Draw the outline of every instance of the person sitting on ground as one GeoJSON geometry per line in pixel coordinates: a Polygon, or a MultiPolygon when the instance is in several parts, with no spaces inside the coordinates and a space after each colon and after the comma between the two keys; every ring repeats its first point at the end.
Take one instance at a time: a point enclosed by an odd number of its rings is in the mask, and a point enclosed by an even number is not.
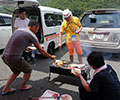
{"type": "Polygon", "coordinates": [[[93,78],[91,80],[87,81],[86,81],[80,73],[76,72],[75,71],[74,75],[80,78],[81,82],[81,86],[79,88],[80,100],[120,100],[120,82],[118,78],[117,74],[111,66],[112,65],[106,64],[105,65],[104,59],[101,53],[97,52],[93,52],[89,54],[87,58],[88,63],[95,71],[93,75],[93,78]]]}
{"type": "Polygon", "coordinates": [[[20,87],[21,90],[28,90],[32,88],[32,86],[30,85],[26,85],[26,84],[29,79],[31,75],[32,70],[32,66],[27,62],[23,59],[22,58],[22,54],[26,48],[30,43],[33,43],[38,50],[41,54],[54,60],[56,57],[56,56],[48,54],[39,44],[39,42],[35,34],[36,34],[39,28],[39,23],[35,21],[30,21],[28,25],[28,28],[21,28],[17,29],[11,37],[10,40],[9,40],[7,45],[3,52],[2,58],[4,62],[4,63],[8,65],[12,72],[12,73],[9,78],[4,88],[3,89],[1,94],[4,95],[6,95],[7,94],[15,91],[15,89],[11,88],[10,87],[11,84],[22,71],[24,74],[22,83],[20,87]]]}

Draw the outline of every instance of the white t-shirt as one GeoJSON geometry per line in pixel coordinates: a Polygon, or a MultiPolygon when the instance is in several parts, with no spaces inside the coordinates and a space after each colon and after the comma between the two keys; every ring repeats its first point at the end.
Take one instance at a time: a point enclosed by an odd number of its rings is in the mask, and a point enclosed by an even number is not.
{"type": "Polygon", "coordinates": [[[26,28],[28,25],[30,20],[27,18],[26,17],[23,21],[20,17],[16,19],[15,22],[14,27],[17,28],[26,28]]]}

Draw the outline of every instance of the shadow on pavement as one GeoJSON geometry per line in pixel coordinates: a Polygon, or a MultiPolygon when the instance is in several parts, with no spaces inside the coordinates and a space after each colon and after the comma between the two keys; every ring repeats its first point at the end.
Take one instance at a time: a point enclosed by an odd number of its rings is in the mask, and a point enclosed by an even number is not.
{"type": "MultiPolygon", "coordinates": [[[[22,80],[21,78],[17,78],[13,83],[12,86],[13,88],[17,88],[17,91],[15,93],[11,93],[5,96],[0,96],[0,100],[28,100],[30,96],[31,97],[39,97],[48,89],[54,91],[55,91],[61,94],[68,94],[72,96],[73,98],[73,100],[79,100],[79,95],[77,91],[76,93],[73,89],[73,91],[61,88],[60,87],[60,86],[51,81],[52,82],[48,82],[48,77],[46,77],[44,78],[39,80],[33,81],[31,81],[31,80],[27,83],[30,84],[34,87],[30,90],[28,91],[21,91],[18,89],[22,80]]],[[[0,88],[0,91],[2,91],[2,88],[4,87],[0,88]]]]}
{"type": "Polygon", "coordinates": [[[61,86],[64,84],[68,84],[76,86],[80,86],[80,82],[81,83],[79,78],[67,76],[65,75],[60,75],[54,78],[52,76],[53,73],[51,73],[51,78],[49,82],[51,82],[55,84],[57,83],[55,82],[59,82],[62,83],[58,85],[61,86]]]}

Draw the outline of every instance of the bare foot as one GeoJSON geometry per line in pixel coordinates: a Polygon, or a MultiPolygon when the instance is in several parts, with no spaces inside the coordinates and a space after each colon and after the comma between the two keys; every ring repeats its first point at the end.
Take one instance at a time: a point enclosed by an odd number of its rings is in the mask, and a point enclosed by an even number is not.
{"type": "Polygon", "coordinates": [[[16,91],[17,90],[13,88],[9,88],[9,89],[5,91],[3,90],[1,94],[3,95],[7,95],[8,94],[16,91]]]}
{"type": "Polygon", "coordinates": [[[23,90],[29,90],[33,87],[30,85],[24,85],[26,86],[21,86],[20,89],[21,90],[25,91],[23,90]]]}

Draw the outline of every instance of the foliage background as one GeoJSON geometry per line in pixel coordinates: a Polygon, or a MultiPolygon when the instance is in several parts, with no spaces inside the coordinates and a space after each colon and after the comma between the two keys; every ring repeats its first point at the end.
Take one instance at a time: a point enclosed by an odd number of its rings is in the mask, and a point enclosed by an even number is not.
{"type": "MultiPolygon", "coordinates": [[[[47,0],[47,2],[43,2],[45,3],[43,5],[51,7],[59,8],[63,10],[67,8],[69,8],[73,13],[73,15],[77,16],[81,16],[81,13],[82,15],[84,11],[92,9],[99,9],[103,8],[101,9],[106,8],[104,9],[109,8],[111,8],[120,9],[120,0],[47,0]]],[[[42,0],[38,0],[40,1],[42,0]]]]}
{"type": "MultiPolygon", "coordinates": [[[[39,1],[41,5],[45,6],[58,8],[63,10],[68,8],[72,11],[73,15],[78,16],[78,17],[82,15],[84,11],[92,9],[98,9],[105,8],[103,9],[110,8],[120,9],[120,0],[37,0],[39,1]]],[[[4,9],[0,9],[0,12],[5,13],[11,13],[14,9],[15,8],[10,8],[7,6],[5,6],[4,9]]]]}

